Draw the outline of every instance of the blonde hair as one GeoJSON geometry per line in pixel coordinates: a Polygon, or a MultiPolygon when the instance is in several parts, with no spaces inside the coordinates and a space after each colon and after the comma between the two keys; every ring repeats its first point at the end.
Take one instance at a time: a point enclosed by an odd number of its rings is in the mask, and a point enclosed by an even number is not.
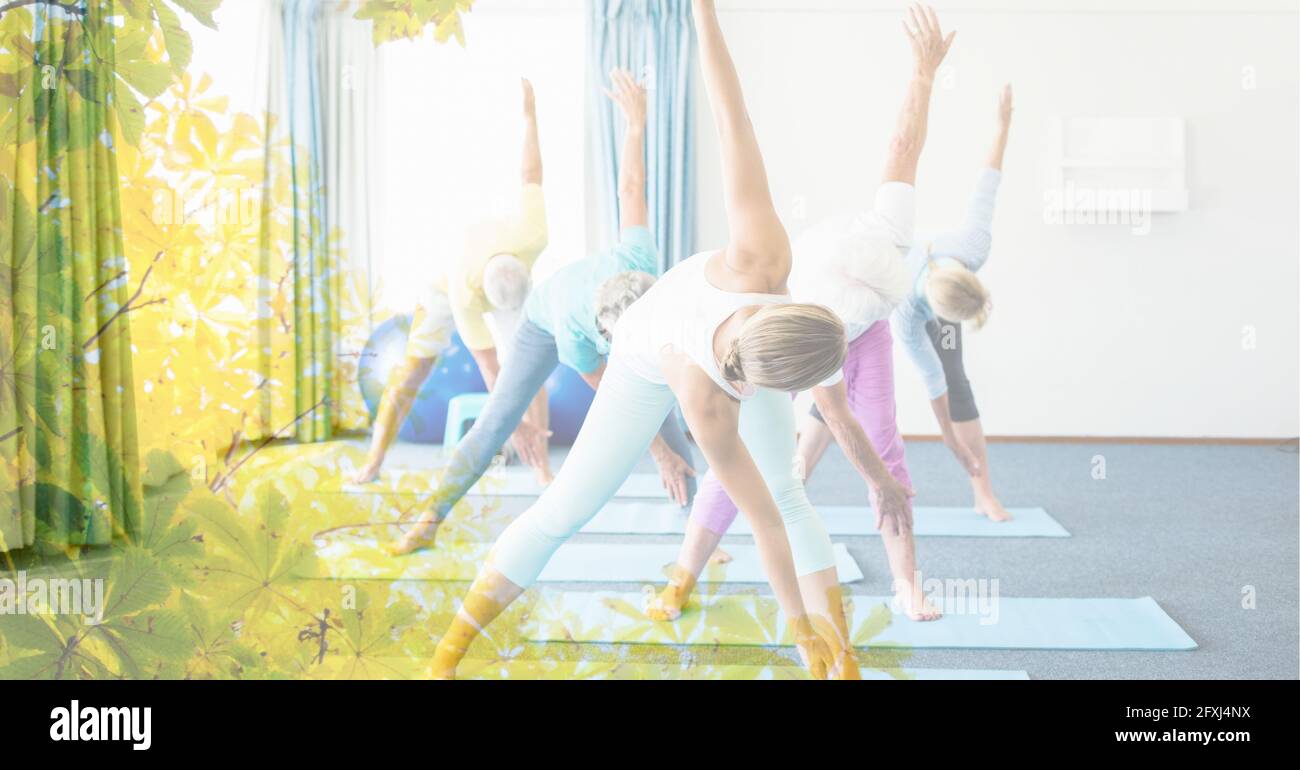
{"type": "Polygon", "coordinates": [[[941,267],[932,263],[925,285],[925,295],[935,315],[945,320],[960,323],[970,320],[976,330],[982,328],[986,322],[992,306],[990,294],[975,274],[964,266],[954,265],[941,267]]]}
{"type": "Polygon", "coordinates": [[[847,349],[844,325],[832,311],[820,305],[806,304],[782,304],[765,306],[744,322],[722,360],[722,376],[728,380],[788,392],[802,391],[820,384],[842,367],[847,349]]]}

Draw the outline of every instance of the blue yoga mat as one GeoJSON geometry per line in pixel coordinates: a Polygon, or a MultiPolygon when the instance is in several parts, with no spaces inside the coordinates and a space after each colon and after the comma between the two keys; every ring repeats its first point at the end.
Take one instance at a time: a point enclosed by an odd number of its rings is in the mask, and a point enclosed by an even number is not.
{"type": "MultiPolygon", "coordinates": [[[[464,581],[473,580],[486,558],[490,543],[455,543],[402,556],[390,556],[373,540],[338,539],[317,546],[317,576],[332,579],[362,579],[464,581]]],[[[541,582],[639,583],[660,584],[666,581],[677,558],[679,545],[669,543],[570,543],[561,545],[537,578],[541,582]]],[[[767,583],[756,545],[727,546],[734,560],[724,565],[709,565],[698,579],[702,583],[767,583]]],[[[844,545],[835,543],[834,552],[838,577],[843,584],[863,580],[863,573],[844,545]]]]}
{"type": "MultiPolygon", "coordinates": [[[[391,495],[409,494],[428,495],[436,488],[440,466],[425,469],[401,468],[384,468],[378,480],[368,484],[358,485],[342,480],[324,484],[315,491],[328,494],[368,494],[391,495]]],[[[506,469],[490,469],[469,493],[468,497],[509,497],[532,498],[540,496],[544,488],[538,483],[532,470],[525,468],[508,468],[506,469]]],[[[658,475],[638,473],[630,475],[615,493],[616,498],[666,500],[668,496],[658,475]]]]}
{"type": "MultiPolygon", "coordinates": [[[[1042,649],[1061,650],[1191,650],[1197,645],[1150,597],[1131,599],[1013,598],[961,603],[937,601],[948,614],[936,621],[916,622],[888,611],[888,598],[854,596],[851,629],[854,646],[866,648],[1042,649]]],[[[782,646],[792,643],[774,599],[752,595],[696,596],[675,623],[656,623],[645,618],[639,610],[645,597],[627,593],[542,591],[526,632],[531,641],[632,642],[655,644],[782,646]]]]}
{"type": "MultiPolygon", "coordinates": [[[[695,663],[691,665],[570,661],[548,661],[516,660],[503,663],[495,661],[464,660],[457,669],[457,677],[463,679],[518,680],[593,680],[617,679],[646,680],[801,680],[810,678],[805,669],[794,665],[776,665],[768,666],[695,663]]],[[[906,667],[885,668],[863,667],[860,672],[864,680],[878,681],[901,680],[929,681],[936,680],[1029,680],[1029,675],[1023,670],[913,668],[906,667]]]]}
{"type": "MultiPolygon", "coordinates": [[[[1069,537],[1069,533],[1041,507],[1008,509],[1014,518],[1005,522],[994,522],[968,508],[919,506],[914,509],[914,534],[918,536],[1003,537],[1069,537]]],[[[687,514],[674,504],[648,501],[611,501],[580,531],[591,534],[644,534],[667,535],[685,533],[687,514]]],[[[873,510],[866,506],[814,505],[831,536],[878,536],[873,510]]],[[[738,517],[727,534],[736,535],[752,535],[747,521],[742,514],[738,517]]]]}

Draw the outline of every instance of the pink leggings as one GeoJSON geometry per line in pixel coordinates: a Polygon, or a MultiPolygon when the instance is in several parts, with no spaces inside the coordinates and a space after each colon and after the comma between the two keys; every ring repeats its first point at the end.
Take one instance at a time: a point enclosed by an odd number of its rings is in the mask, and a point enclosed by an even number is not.
{"type": "MultiPolygon", "coordinates": [[[[896,422],[891,331],[888,320],[880,320],[849,345],[843,371],[850,409],[864,429],[873,447],[895,479],[907,486],[911,485],[905,461],[904,444],[896,422]]],[[[702,482],[695,498],[691,513],[691,520],[718,535],[725,534],[739,512],[715,476],[709,471],[702,482]]]]}

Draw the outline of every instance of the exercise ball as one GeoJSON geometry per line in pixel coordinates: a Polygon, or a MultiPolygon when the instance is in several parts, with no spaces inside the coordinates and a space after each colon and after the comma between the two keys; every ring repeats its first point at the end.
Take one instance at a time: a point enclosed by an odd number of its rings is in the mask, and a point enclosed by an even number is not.
{"type": "Polygon", "coordinates": [[[553,434],[551,440],[554,444],[571,445],[578,435],[594,397],[594,392],[577,371],[561,363],[546,381],[545,386],[547,390],[550,428],[553,434]]]}
{"type": "MultiPolygon", "coordinates": [[[[457,334],[453,334],[450,344],[439,357],[430,375],[419,389],[409,414],[399,429],[398,438],[404,441],[422,443],[440,443],[443,438],[449,399],[462,393],[485,392],[486,388],[475,361],[457,334]]],[[[358,369],[358,379],[362,395],[373,421],[392,371],[403,362],[412,318],[408,315],[398,315],[377,327],[364,347],[358,369]]]]}

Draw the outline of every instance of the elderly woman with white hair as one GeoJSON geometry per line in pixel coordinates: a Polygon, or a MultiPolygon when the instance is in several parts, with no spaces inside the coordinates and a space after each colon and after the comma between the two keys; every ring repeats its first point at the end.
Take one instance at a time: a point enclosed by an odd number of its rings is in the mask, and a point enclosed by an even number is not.
{"type": "MultiPolygon", "coordinates": [[[[391,374],[375,419],[370,449],[366,461],[353,477],[353,483],[364,484],[376,479],[387,451],[418,392],[451,342],[453,328],[459,334],[475,361],[489,391],[494,389],[510,344],[520,324],[531,283],[531,267],[549,242],[542,185],[542,169],[534,95],[531,82],[522,80],[525,127],[522,152],[520,197],[516,211],[475,223],[466,229],[460,255],[435,275],[418,301],[407,343],[404,360],[391,374]]],[[[546,396],[541,392],[529,407],[530,419],[542,425],[546,419],[546,396]]]]}
{"type": "MultiPolygon", "coordinates": [[[[619,180],[620,242],[604,252],[563,267],[534,290],[525,305],[525,316],[515,335],[510,357],[505,361],[486,407],[455,451],[426,510],[415,526],[389,547],[393,553],[407,553],[432,544],[440,522],[479,479],[513,432],[522,458],[550,480],[546,424],[523,419],[529,405],[542,390],[545,381],[559,362],[575,369],[594,390],[600,385],[614,327],[625,309],[649,289],[659,271],[658,251],[647,225],[644,171],[645,90],[627,71],[615,70],[611,75],[613,88],[606,93],[620,106],[627,123],[619,180]]],[[[650,447],[670,497],[683,507],[689,504],[694,488],[690,446],[674,415],[669,415],[650,447]]]]}

